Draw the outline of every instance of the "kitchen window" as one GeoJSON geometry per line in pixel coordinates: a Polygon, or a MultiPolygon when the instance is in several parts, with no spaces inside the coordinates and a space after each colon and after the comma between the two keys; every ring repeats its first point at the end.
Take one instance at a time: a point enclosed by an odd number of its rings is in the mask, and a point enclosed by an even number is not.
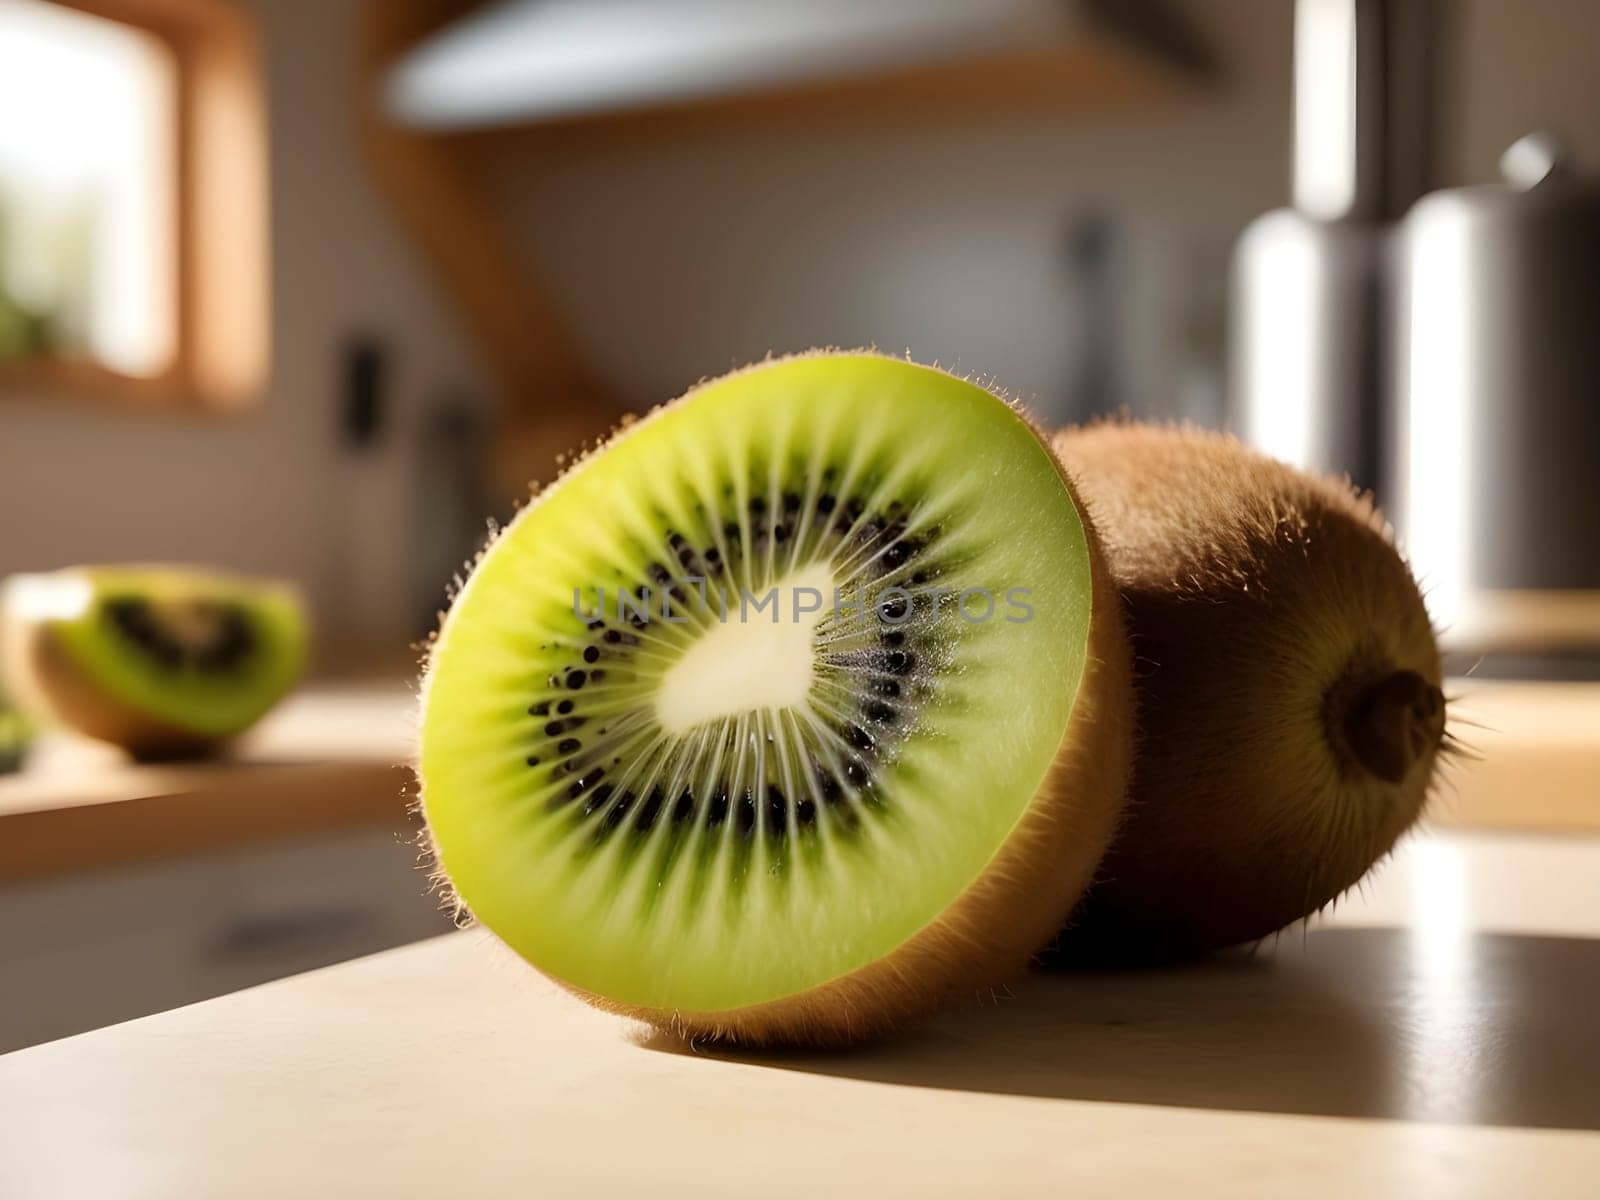
{"type": "Polygon", "coordinates": [[[235,406],[260,391],[266,356],[265,144],[255,37],[245,17],[217,0],[0,0],[0,190],[0,394],[50,399],[63,393],[146,405],[235,406]]]}

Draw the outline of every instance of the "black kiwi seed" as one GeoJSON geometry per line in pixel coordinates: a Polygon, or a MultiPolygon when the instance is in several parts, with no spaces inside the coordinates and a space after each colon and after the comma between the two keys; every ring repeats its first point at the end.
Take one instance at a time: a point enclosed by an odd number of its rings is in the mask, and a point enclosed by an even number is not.
{"type": "Polygon", "coordinates": [[[600,652],[596,646],[588,646],[583,652],[582,656],[584,661],[591,664],[597,662],[600,656],[600,652]]]}
{"type": "Polygon", "coordinates": [[[775,786],[768,786],[766,801],[766,827],[769,835],[781,836],[787,832],[787,819],[788,807],[786,799],[781,790],[775,786]]]}
{"type": "Polygon", "coordinates": [[[589,672],[589,679],[593,682],[597,683],[601,681],[605,678],[606,674],[605,669],[597,668],[589,672]]]}
{"type": "Polygon", "coordinates": [[[799,495],[793,492],[785,492],[782,497],[783,509],[788,512],[794,512],[798,510],[800,505],[800,499],[799,495]]]}
{"type": "Polygon", "coordinates": [[[569,786],[568,793],[571,797],[576,798],[582,795],[597,783],[604,775],[604,770],[598,768],[581,776],[569,786]]]}
{"type": "Polygon", "coordinates": [[[616,644],[620,642],[623,635],[617,630],[607,629],[603,636],[604,641],[611,644],[616,644]]]}
{"type": "Polygon", "coordinates": [[[901,690],[899,683],[892,679],[879,679],[874,682],[873,690],[879,695],[891,698],[896,698],[900,696],[901,690]]]}
{"type": "Polygon", "coordinates": [[[894,569],[904,564],[913,555],[913,548],[907,543],[902,541],[894,544],[885,552],[882,560],[888,569],[894,569]]]}
{"type": "Polygon", "coordinates": [[[816,776],[818,788],[824,799],[831,802],[840,799],[843,794],[843,789],[837,777],[830,771],[819,766],[816,770],[816,776]]]}
{"type": "Polygon", "coordinates": [[[882,603],[879,608],[879,612],[883,619],[890,621],[898,621],[904,619],[909,609],[909,602],[905,596],[895,596],[882,603]]]}
{"type": "Polygon", "coordinates": [[[691,791],[685,790],[677,799],[672,812],[672,820],[678,824],[683,824],[692,819],[695,811],[695,801],[691,791]]]}
{"type": "Polygon", "coordinates": [[[587,675],[585,671],[580,669],[576,669],[568,673],[566,680],[566,685],[569,689],[576,690],[582,687],[586,681],[587,675]]]}
{"type": "Polygon", "coordinates": [[[672,576],[665,566],[657,562],[651,562],[646,569],[646,574],[652,582],[664,585],[672,576]]]}
{"type": "Polygon", "coordinates": [[[870,700],[863,706],[863,710],[869,719],[880,724],[892,724],[898,714],[892,707],[877,700],[870,700]]]}
{"type": "Polygon", "coordinates": [[[825,515],[831,513],[836,506],[836,498],[830,494],[824,494],[818,497],[816,508],[819,512],[825,515]]]}
{"type": "Polygon", "coordinates": [[[548,701],[541,701],[529,707],[528,714],[535,716],[544,716],[548,715],[550,707],[548,701]]]}
{"type": "Polygon", "coordinates": [[[600,784],[593,792],[583,806],[584,814],[592,814],[605,804],[614,792],[611,784],[600,784]]]}
{"type": "MultiPolygon", "coordinates": [[[[571,713],[574,707],[574,701],[570,699],[563,699],[557,706],[557,712],[564,715],[571,713]]],[[[548,710],[547,704],[545,709],[548,710]]]]}
{"type": "Polygon", "coordinates": [[[714,546],[706,548],[703,556],[707,562],[714,564],[720,562],[721,557],[719,549],[714,546]]]}
{"type": "Polygon", "coordinates": [[[858,788],[865,784],[869,777],[869,773],[863,764],[858,760],[851,758],[846,761],[844,773],[848,781],[853,785],[858,788]]]}
{"type": "Polygon", "coordinates": [[[559,742],[557,746],[558,752],[565,755],[569,755],[574,753],[581,748],[581,742],[575,738],[567,738],[559,742]]]}
{"type": "Polygon", "coordinates": [[[767,500],[762,496],[759,495],[752,497],[749,507],[752,513],[758,515],[764,514],[767,510],[767,500]]]}
{"type": "Polygon", "coordinates": [[[871,749],[875,744],[873,738],[867,732],[857,725],[851,724],[846,728],[846,737],[849,743],[858,749],[865,750],[871,749]]]}
{"type": "Polygon", "coordinates": [[[660,788],[656,787],[651,792],[645,802],[641,807],[634,827],[641,833],[647,833],[654,825],[664,805],[664,794],[660,788]]]}
{"type": "Polygon", "coordinates": [[[741,797],[737,809],[737,827],[740,834],[747,837],[751,835],[755,829],[757,818],[757,811],[755,801],[751,792],[747,790],[741,797]]]}
{"type": "Polygon", "coordinates": [[[801,827],[810,827],[814,825],[816,820],[816,804],[810,797],[803,797],[796,803],[795,810],[796,820],[801,827]]]}
{"type": "Polygon", "coordinates": [[[903,675],[909,672],[914,665],[915,661],[914,657],[906,651],[900,650],[893,650],[884,656],[884,666],[894,674],[903,675]]]}
{"type": "Polygon", "coordinates": [[[537,767],[540,763],[541,759],[537,756],[529,756],[526,760],[528,766],[533,767],[537,767]]]}
{"type": "Polygon", "coordinates": [[[728,817],[730,805],[730,798],[725,787],[721,787],[713,796],[708,809],[706,821],[707,825],[713,827],[720,826],[728,817]]]}
{"type": "Polygon", "coordinates": [[[546,723],[543,730],[546,736],[554,737],[562,733],[566,728],[566,723],[560,720],[553,720],[546,723]]]}
{"type": "MultiPolygon", "coordinates": [[[[628,817],[631,805],[628,797],[632,794],[625,793],[605,814],[602,820],[605,827],[609,830],[613,830],[620,826],[628,817]]],[[[601,790],[609,792],[609,785],[604,785],[601,790]]]]}

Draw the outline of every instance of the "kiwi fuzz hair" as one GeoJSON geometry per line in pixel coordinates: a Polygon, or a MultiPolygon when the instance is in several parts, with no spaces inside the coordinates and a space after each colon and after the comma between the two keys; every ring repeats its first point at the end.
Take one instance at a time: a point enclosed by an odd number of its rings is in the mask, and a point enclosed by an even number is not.
{"type": "Polygon", "coordinates": [[[1327,906],[1386,854],[1423,809],[1445,739],[1439,651],[1418,587],[1373,502],[1343,481],[1313,476],[1258,454],[1231,437],[1192,429],[1108,423],[1060,432],[1051,443],[1079,487],[1097,525],[1128,622],[1135,659],[1139,736],[1126,821],[1088,894],[1045,962],[1172,960],[1263,938],[1327,906]]]}
{"type": "MultiPolygon", "coordinates": [[[[1121,611],[1096,533],[1068,475],[1052,454],[1050,460],[1079,513],[1089,553],[1089,617],[1083,672],[1069,722],[1037,794],[983,870],[949,905],[889,953],[802,991],[745,1006],[710,1010],[658,1007],[622,1002],[544,970],[556,983],[598,1008],[640,1020],[680,1038],[750,1045],[844,1046],[879,1036],[948,1004],[985,996],[1021,974],[1040,944],[1054,934],[1085,890],[1119,823],[1133,753],[1133,688],[1131,659],[1121,611]]],[[[702,384],[637,421],[624,423],[605,444],[592,448],[567,466],[559,479],[538,493],[499,537],[504,537],[566,485],[582,462],[611,451],[723,379],[702,384]]],[[[428,813],[427,777],[419,772],[426,841],[437,880],[460,912],[469,912],[467,901],[445,873],[451,865],[428,813]]],[[[444,639],[436,637],[429,646],[420,693],[424,713],[434,693],[444,639]]],[[[459,588],[452,609],[470,599],[478,578],[476,570],[459,588]]],[[[754,365],[733,375],[830,353],[820,351],[754,365]]],[[[1048,453],[1049,440],[1029,421],[1028,431],[1048,453]]]]}

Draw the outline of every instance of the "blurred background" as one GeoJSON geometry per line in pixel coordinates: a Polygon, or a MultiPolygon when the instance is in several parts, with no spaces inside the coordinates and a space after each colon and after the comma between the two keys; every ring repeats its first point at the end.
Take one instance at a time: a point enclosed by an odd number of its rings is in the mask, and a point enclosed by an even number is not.
{"type": "MultiPolygon", "coordinates": [[[[0,792],[0,939],[12,964],[0,986],[0,1049],[131,1016],[448,928],[420,876],[405,796],[413,645],[433,624],[451,576],[570,448],[709,376],[772,352],[869,344],[995,382],[1050,424],[1121,412],[1229,428],[1290,461],[1347,474],[1379,495],[1425,581],[1456,672],[1515,679],[1499,729],[1577,730],[1557,747],[1497,756],[1504,777],[1590,780],[1540,820],[1567,829],[1597,821],[1593,692],[1552,691],[1551,679],[1594,679],[1600,622],[1600,8],[1586,0],[597,0],[0,0],[0,575],[93,562],[186,561],[281,577],[303,588],[318,635],[311,683],[225,763],[155,771],[48,736],[0,792]]],[[[1493,826],[1535,820],[1485,784],[1456,813],[1493,826]]]]}

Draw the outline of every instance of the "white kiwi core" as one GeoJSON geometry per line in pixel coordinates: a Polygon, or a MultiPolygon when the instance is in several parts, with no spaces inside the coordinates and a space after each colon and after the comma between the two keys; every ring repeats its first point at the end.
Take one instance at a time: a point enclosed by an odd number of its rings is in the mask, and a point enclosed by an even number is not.
{"type": "Polygon", "coordinates": [[[795,708],[804,704],[814,682],[814,642],[815,629],[833,603],[834,575],[829,563],[817,561],[789,575],[764,594],[728,597],[725,606],[714,596],[707,603],[715,622],[663,676],[655,700],[655,718],[667,733],[677,735],[704,724],[763,709],[795,708]]]}

